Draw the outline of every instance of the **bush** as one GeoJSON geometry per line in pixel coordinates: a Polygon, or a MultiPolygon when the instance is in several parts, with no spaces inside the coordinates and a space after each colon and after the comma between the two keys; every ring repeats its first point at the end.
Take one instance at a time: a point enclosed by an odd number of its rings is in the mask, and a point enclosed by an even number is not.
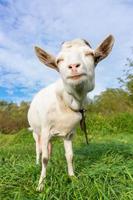
{"type": "Polygon", "coordinates": [[[4,103],[2,100],[0,103],[0,132],[6,134],[13,133],[19,131],[20,129],[28,127],[27,115],[27,111],[29,106],[29,104],[25,102],[23,102],[19,105],[18,105],[14,103],[4,103]]]}

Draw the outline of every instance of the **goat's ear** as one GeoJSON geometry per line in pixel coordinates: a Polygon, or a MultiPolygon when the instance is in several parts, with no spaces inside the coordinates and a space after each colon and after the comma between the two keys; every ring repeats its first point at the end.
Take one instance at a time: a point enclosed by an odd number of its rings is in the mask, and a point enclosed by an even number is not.
{"type": "Polygon", "coordinates": [[[56,64],[56,60],[54,56],[48,53],[40,48],[35,46],[35,52],[37,56],[41,62],[49,67],[54,69],[58,71],[58,68],[56,64]]]}
{"type": "Polygon", "coordinates": [[[111,35],[109,35],[96,49],[94,52],[95,63],[97,64],[97,63],[103,59],[108,56],[111,51],[114,44],[114,37],[111,35]]]}

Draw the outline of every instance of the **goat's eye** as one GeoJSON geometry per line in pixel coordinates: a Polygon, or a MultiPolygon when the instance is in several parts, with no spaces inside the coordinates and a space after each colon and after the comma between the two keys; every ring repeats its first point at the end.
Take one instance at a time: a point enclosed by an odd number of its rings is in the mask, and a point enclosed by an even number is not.
{"type": "Polygon", "coordinates": [[[92,52],[87,52],[86,51],[85,56],[90,56],[90,55],[94,57],[94,53],[92,52]]]}
{"type": "Polygon", "coordinates": [[[62,58],[58,59],[57,60],[57,64],[58,64],[63,61],[65,60],[62,58]]]}

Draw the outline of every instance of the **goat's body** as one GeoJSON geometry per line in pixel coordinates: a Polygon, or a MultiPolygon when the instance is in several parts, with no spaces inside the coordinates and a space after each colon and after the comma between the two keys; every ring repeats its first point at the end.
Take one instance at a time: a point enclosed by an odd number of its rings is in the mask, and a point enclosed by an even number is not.
{"type": "Polygon", "coordinates": [[[56,58],[50,54],[37,47],[35,49],[37,55],[41,62],[54,69],[60,72],[61,76],[61,79],[53,84],[42,90],[36,95],[31,104],[28,114],[28,120],[30,125],[33,130],[33,135],[36,142],[36,160],[38,164],[40,153],[42,153],[42,168],[41,175],[39,181],[38,189],[42,190],[44,186],[43,182],[46,176],[46,169],[50,154],[51,150],[51,146],[50,141],[51,137],[56,136],[62,136],[64,141],[64,145],[66,158],[68,167],[68,175],[73,176],[74,174],[72,162],[73,158],[72,141],[71,135],[73,135],[75,127],[80,121],[82,117],[80,110],[83,109],[87,99],[87,93],[94,89],[95,75],[95,67],[97,63],[108,55],[112,48],[114,41],[113,37],[110,36],[94,51],[91,47],[86,41],[81,39],[77,39],[72,41],[66,42],[62,45],[61,51],[56,58]]]}
{"type": "Polygon", "coordinates": [[[64,141],[64,143],[65,153],[68,165],[68,172],[70,176],[74,175],[72,163],[73,156],[71,136],[73,135],[75,127],[80,121],[82,117],[80,112],[79,111],[80,106],[79,102],[66,92],[62,80],[60,80],[44,89],[41,90],[34,98],[30,106],[28,113],[28,120],[32,130],[33,130],[33,136],[35,140],[36,144],[36,162],[38,165],[40,156],[41,152],[42,154],[42,170],[39,182],[38,189],[39,191],[43,189],[44,185],[43,186],[43,181],[46,176],[46,168],[49,156],[50,156],[51,150],[51,146],[50,139],[54,136],[59,136],[63,137],[64,141]],[[73,108],[77,110],[74,111],[73,108]]]}
{"type": "Polygon", "coordinates": [[[30,106],[30,108],[28,114],[28,120],[31,127],[36,134],[40,134],[41,135],[42,130],[44,127],[48,129],[50,139],[53,136],[61,136],[66,137],[70,135],[73,131],[75,127],[79,122],[81,120],[81,116],[80,112],[76,111],[74,111],[68,106],[66,102],[64,102],[64,90],[63,85],[61,80],[58,80],[57,82],[41,90],[34,98],[30,106]]]}

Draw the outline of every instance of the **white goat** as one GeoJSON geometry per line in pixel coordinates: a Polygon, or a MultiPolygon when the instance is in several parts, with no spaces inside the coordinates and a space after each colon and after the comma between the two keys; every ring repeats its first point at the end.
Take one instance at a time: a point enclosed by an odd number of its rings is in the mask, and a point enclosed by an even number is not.
{"type": "Polygon", "coordinates": [[[56,58],[52,55],[37,47],[35,49],[37,55],[41,62],[50,67],[58,71],[61,75],[61,79],[49,86],[41,90],[34,98],[30,106],[28,113],[28,119],[30,126],[33,131],[33,135],[36,142],[36,161],[38,164],[40,155],[42,152],[42,169],[38,187],[38,190],[42,190],[44,186],[44,182],[46,175],[46,169],[51,150],[51,145],[50,141],[53,136],[61,136],[64,141],[65,154],[68,166],[68,173],[71,177],[74,175],[72,163],[73,158],[72,141],[72,137],[76,126],[82,118],[82,116],[79,110],[83,109],[86,101],[87,93],[94,89],[95,68],[98,62],[106,57],[110,52],[112,48],[114,43],[114,39],[112,35],[110,35],[95,49],[97,50],[93,50],[87,41],[81,39],[77,39],[63,43],[62,47],[60,52],[56,58]]]}

